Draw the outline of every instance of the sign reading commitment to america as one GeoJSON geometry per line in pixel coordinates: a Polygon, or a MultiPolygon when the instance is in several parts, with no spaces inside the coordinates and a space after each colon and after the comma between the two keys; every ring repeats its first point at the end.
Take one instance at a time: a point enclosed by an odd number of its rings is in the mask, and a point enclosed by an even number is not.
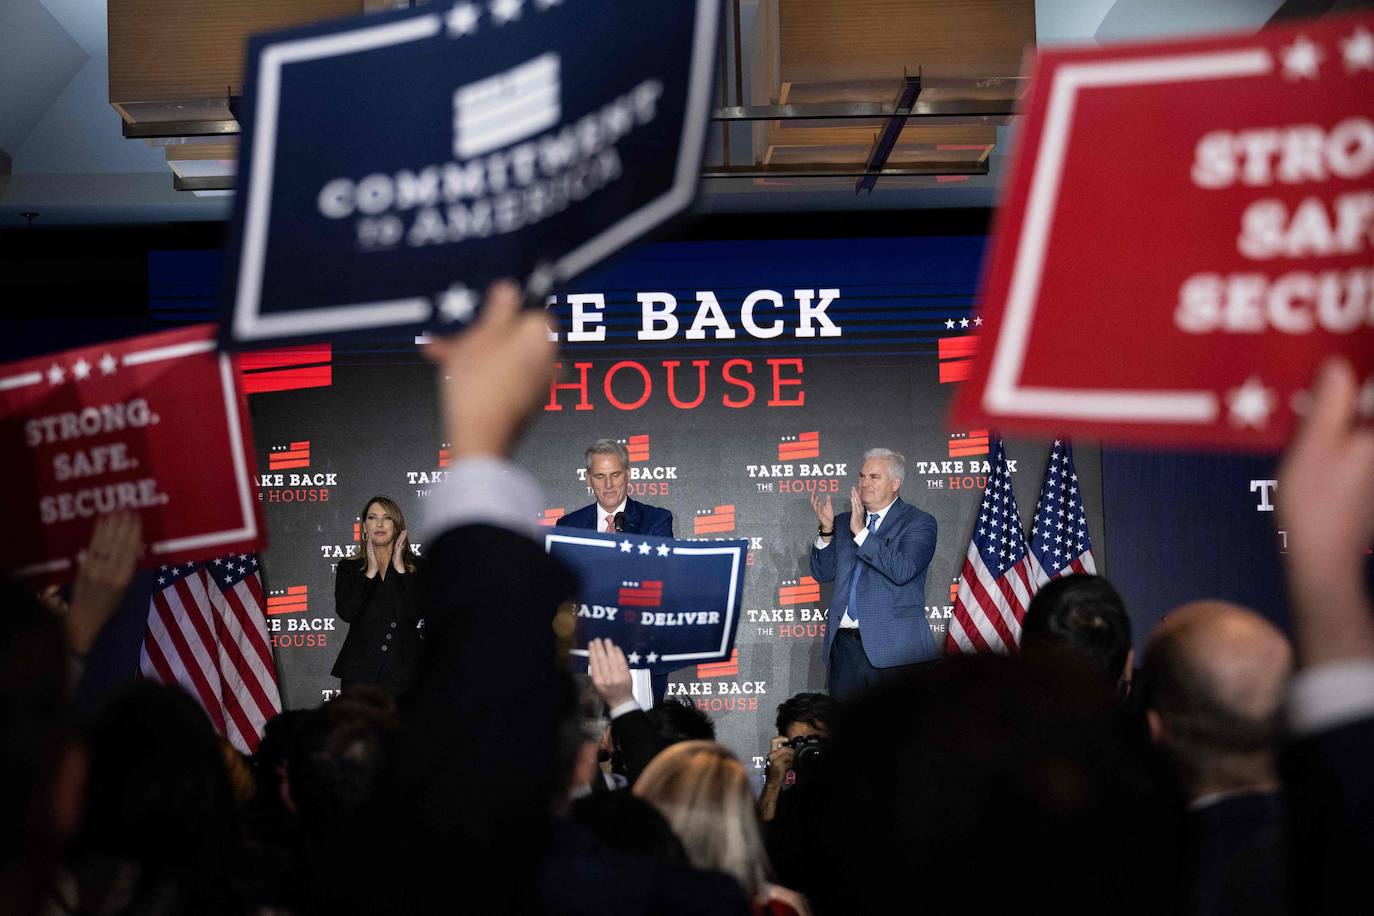
{"type": "Polygon", "coordinates": [[[702,541],[678,540],[650,536],[586,532],[576,534],[550,533],[545,536],[546,550],[578,572],[583,586],[575,607],[577,626],[573,655],[585,661],[588,641],[597,638],[610,639],[624,650],[631,667],[669,671],[686,666],[728,660],[734,645],[742,598],[748,541],[741,539],[702,541]]]}
{"type": "Polygon", "coordinates": [[[1237,38],[1040,54],[1015,164],[986,277],[982,315],[991,337],[955,407],[955,424],[1044,433],[1085,433],[1118,440],[1270,448],[1281,447],[1308,400],[1306,388],[1323,356],[1339,353],[1353,361],[1364,383],[1363,413],[1374,417],[1374,16],[1334,17],[1237,38]]]}
{"type": "Polygon", "coordinates": [[[472,320],[487,282],[500,277],[517,277],[537,297],[620,249],[688,206],[695,193],[707,123],[718,12],[718,0],[657,5],[645,16],[615,4],[568,0],[459,0],[258,37],[249,42],[241,152],[223,336],[230,346],[397,326],[452,328],[472,320]]]}
{"type": "Polygon", "coordinates": [[[216,352],[215,327],[209,324],[73,350],[0,366],[0,450],[7,456],[7,482],[14,494],[12,523],[27,534],[11,543],[11,561],[18,576],[71,577],[98,517],[120,511],[137,511],[148,548],[142,562],[145,568],[264,547],[266,543],[259,502],[254,493],[251,433],[235,359],[216,352]]]}

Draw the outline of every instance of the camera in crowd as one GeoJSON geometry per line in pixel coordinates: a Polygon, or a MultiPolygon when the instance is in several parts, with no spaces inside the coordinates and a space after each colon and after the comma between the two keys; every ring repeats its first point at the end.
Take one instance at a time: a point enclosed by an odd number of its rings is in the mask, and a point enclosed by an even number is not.
{"type": "Polygon", "coordinates": [[[798,735],[784,744],[794,751],[792,769],[798,781],[813,778],[823,769],[830,738],[815,734],[798,735]]]}

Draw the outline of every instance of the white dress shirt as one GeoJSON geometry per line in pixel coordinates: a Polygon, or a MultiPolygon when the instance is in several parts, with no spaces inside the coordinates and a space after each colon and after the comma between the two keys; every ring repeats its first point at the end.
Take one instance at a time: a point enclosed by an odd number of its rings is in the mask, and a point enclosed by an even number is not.
{"type": "MultiPolygon", "coordinates": [[[[850,617],[846,608],[838,627],[842,629],[859,628],[859,623],[850,617]]],[[[876,532],[882,525],[886,515],[896,500],[895,499],[876,513],[878,517],[872,531],[876,532]]],[[[862,545],[866,540],[870,532],[866,524],[864,528],[853,540],[856,548],[862,545]]],[[[830,542],[818,536],[814,545],[819,549],[826,549],[830,542]]],[[[869,514],[874,514],[865,510],[865,523],[869,514]]],[[[848,589],[848,582],[843,586],[848,589]]]]}

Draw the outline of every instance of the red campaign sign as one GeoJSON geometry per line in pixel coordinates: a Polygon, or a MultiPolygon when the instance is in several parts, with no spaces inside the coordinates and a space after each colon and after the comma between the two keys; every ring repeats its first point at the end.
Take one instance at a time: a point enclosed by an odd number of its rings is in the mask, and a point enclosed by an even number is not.
{"type": "Polygon", "coordinates": [[[1281,448],[1306,405],[1307,388],[1322,357],[1339,352],[1353,361],[1364,384],[1364,415],[1374,414],[1374,15],[1323,19],[1234,38],[1043,53],[1036,62],[1018,148],[985,277],[982,313],[989,333],[956,402],[952,425],[1048,434],[1085,434],[1126,441],[1264,448],[1281,448]]]}
{"type": "Polygon", "coordinates": [[[17,490],[18,530],[30,533],[11,544],[10,562],[17,575],[68,578],[74,574],[76,557],[88,543],[96,517],[126,508],[140,513],[147,550],[142,566],[150,567],[263,548],[267,544],[253,481],[255,470],[250,430],[236,359],[216,352],[214,325],[204,325],[68,351],[0,366],[0,450],[16,459],[6,481],[17,490]]]}

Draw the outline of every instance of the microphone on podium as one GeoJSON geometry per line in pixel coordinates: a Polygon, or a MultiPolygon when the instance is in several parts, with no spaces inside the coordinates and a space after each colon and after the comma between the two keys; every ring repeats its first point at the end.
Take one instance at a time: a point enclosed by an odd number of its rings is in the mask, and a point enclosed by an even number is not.
{"type": "Polygon", "coordinates": [[[613,519],[614,531],[621,534],[624,530],[625,522],[625,513],[622,511],[616,513],[613,519]]]}

